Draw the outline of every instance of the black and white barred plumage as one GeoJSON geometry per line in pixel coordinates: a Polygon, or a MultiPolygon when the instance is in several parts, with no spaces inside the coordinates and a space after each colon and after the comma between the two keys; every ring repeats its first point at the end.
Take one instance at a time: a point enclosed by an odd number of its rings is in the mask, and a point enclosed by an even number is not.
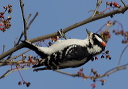
{"type": "Polygon", "coordinates": [[[46,66],[45,67],[37,69],[38,70],[51,70],[60,69],[69,68],[73,68],[81,66],[86,63],[92,58],[96,55],[101,53],[105,49],[106,43],[103,38],[99,35],[95,33],[90,32],[87,30],[88,35],[86,39],[82,40],[78,39],[73,39],[59,40],[54,44],[49,47],[42,47],[36,46],[27,41],[23,41],[26,45],[26,47],[36,52],[42,59],[38,63],[33,66],[33,68],[42,66],[46,66]]]}

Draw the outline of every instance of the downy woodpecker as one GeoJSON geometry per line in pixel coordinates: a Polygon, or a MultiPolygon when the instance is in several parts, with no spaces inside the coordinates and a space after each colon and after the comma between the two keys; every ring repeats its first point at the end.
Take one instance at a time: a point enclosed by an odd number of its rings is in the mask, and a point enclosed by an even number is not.
{"type": "Polygon", "coordinates": [[[36,52],[42,59],[32,67],[34,68],[42,66],[44,66],[46,67],[35,69],[35,71],[42,70],[52,70],[68,68],[73,68],[81,66],[86,63],[92,58],[98,54],[100,54],[103,50],[104,52],[105,46],[106,48],[106,43],[104,39],[98,34],[90,32],[91,31],[86,30],[88,35],[86,39],[82,40],[78,39],[73,39],[59,40],[55,43],[49,47],[40,47],[33,44],[27,41],[23,41],[23,42],[26,46],[28,48],[36,52]]]}

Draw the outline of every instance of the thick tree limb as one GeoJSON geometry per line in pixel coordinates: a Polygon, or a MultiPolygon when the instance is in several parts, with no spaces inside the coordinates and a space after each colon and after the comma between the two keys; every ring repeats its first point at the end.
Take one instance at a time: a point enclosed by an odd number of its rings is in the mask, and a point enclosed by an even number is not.
{"type": "MultiPolygon", "coordinates": [[[[89,23],[93,21],[100,20],[98,19],[104,18],[109,16],[113,16],[113,15],[122,13],[123,14],[127,9],[128,11],[128,6],[124,7],[123,7],[116,10],[114,10],[110,12],[100,15],[92,17],[90,17],[87,19],[72,25],[68,27],[63,29],[63,31],[62,29],[63,33],[65,33],[73,29],[83,25],[89,23]]],[[[24,47],[26,45],[22,43],[18,45],[11,49],[7,51],[1,55],[0,56],[0,60],[1,60],[10,54],[24,47]]],[[[28,40],[29,41],[33,43],[34,42],[35,42],[46,39],[57,36],[58,35],[60,35],[56,32],[54,33],[42,36],[28,40]]]]}

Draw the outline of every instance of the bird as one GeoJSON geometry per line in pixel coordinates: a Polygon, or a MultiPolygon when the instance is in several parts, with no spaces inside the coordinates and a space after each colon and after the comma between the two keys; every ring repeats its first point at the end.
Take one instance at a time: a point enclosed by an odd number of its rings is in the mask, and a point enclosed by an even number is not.
{"type": "Polygon", "coordinates": [[[73,39],[57,40],[55,43],[48,47],[42,47],[35,45],[28,41],[21,41],[26,45],[24,46],[32,50],[40,56],[42,58],[37,63],[33,65],[33,68],[37,68],[37,69],[33,70],[35,71],[44,70],[55,70],[69,68],[74,68],[79,67],[83,65],[92,59],[92,58],[101,53],[105,50],[106,44],[106,42],[99,34],[91,32],[90,31],[86,29],[87,34],[87,38],[85,39],[73,39]],[[38,68],[36,67],[40,67],[42,68],[38,68]],[[45,66],[43,67],[41,66],[45,66]]]}

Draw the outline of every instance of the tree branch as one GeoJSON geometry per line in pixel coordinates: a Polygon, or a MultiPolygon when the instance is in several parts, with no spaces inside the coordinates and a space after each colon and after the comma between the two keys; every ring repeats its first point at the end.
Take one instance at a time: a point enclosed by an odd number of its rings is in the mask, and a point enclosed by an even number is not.
{"type": "Polygon", "coordinates": [[[108,71],[102,75],[98,77],[96,77],[96,79],[99,78],[106,77],[104,76],[109,76],[111,74],[120,70],[126,69],[126,67],[128,64],[127,62],[127,64],[117,67],[114,68],[108,71]]]}
{"type": "Polygon", "coordinates": [[[120,66],[120,64],[123,54],[127,48],[128,47],[128,43],[121,53],[118,63],[118,66],[120,66]]]}
{"type": "Polygon", "coordinates": [[[94,17],[95,16],[97,11],[99,10],[97,9],[101,6],[100,5],[103,1],[104,0],[99,0],[101,1],[97,0],[96,6],[96,10],[95,8],[93,15],[91,16],[94,17]]]}
{"type": "Polygon", "coordinates": [[[30,26],[35,19],[38,15],[38,13],[37,11],[33,18],[29,23],[27,27],[28,30],[30,26]]]}
{"type": "MultiPolygon", "coordinates": [[[[17,58],[30,51],[30,49],[28,49],[28,50],[24,52],[19,55],[12,57],[8,59],[6,59],[9,61],[17,58]]],[[[5,61],[6,61],[6,60],[5,60],[5,61]]]]}
{"type": "Polygon", "coordinates": [[[77,74],[73,74],[65,72],[58,70],[53,70],[55,71],[62,74],[68,75],[74,77],[79,77],[79,75],[77,74]]]}
{"type": "Polygon", "coordinates": [[[18,69],[10,70],[6,71],[1,77],[0,75],[0,79],[4,78],[5,77],[11,73],[17,71],[22,70],[26,70],[31,69],[33,68],[21,68],[23,69],[18,69]]]}
{"type": "MultiPolygon", "coordinates": [[[[86,77],[91,79],[91,77],[93,77],[92,81],[93,80],[98,79],[98,78],[102,78],[106,76],[110,76],[109,75],[114,73],[120,70],[126,69],[126,66],[128,66],[128,62],[127,64],[117,67],[111,69],[106,72],[102,75],[98,76],[89,76],[86,77]]],[[[74,77],[84,77],[79,75],[80,74],[73,74],[64,72],[59,70],[55,70],[55,71],[60,73],[63,74],[68,75],[74,77]]]]}
{"type": "MultiPolygon", "coordinates": [[[[31,63],[30,61],[26,60],[23,61],[21,60],[17,61],[0,61],[0,66],[11,65],[15,65],[25,63],[31,63]]],[[[32,63],[36,63],[38,62],[34,60],[33,59],[32,63]]]]}
{"type": "Polygon", "coordinates": [[[26,41],[27,39],[27,32],[26,23],[27,25],[24,13],[24,3],[23,5],[22,0],[20,0],[20,4],[22,15],[24,27],[24,36],[26,41]]]}
{"type": "MultiPolygon", "coordinates": [[[[31,20],[26,28],[26,30],[28,30],[30,26],[37,16],[38,14],[38,12],[36,12],[36,13],[32,20],[31,20]]],[[[18,45],[21,39],[24,34],[24,31],[23,31],[20,36],[18,41],[16,45],[18,45]]],[[[29,17],[31,16],[30,14],[29,17]]],[[[29,19],[29,18],[28,17],[28,19],[29,19]]]]}
{"type": "Polygon", "coordinates": [[[124,7],[128,7],[127,6],[124,2],[123,0],[119,0],[124,4],[124,7]]]}

